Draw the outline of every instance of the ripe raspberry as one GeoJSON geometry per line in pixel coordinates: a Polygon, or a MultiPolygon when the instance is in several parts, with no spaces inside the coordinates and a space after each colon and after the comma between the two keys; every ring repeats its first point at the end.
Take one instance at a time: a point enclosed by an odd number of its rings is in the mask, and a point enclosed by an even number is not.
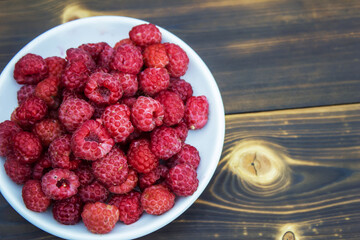
{"type": "Polygon", "coordinates": [[[159,166],[150,172],[142,174],[139,175],[139,186],[142,190],[152,185],[158,184],[164,180],[168,172],[168,168],[167,167],[163,165],[159,165],[159,166]]]}
{"type": "Polygon", "coordinates": [[[21,131],[22,130],[15,122],[7,120],[4,120],[6,121],[0,123],[0,156],[6,156],[9,151],[11,148],[12,140],[12,136],[16,133],[21,131]]]}
{"type": "Polygon", "coordinates": [[[68,64],[70,63],[79,62],[84,63],[87,68],[91,71],[92,71],[96,68],[96,64],[94,60],[92,58],[90,54],[86,51],[80,48],[70,48],[66,50],[66,57],[68,64]]]}
{"type": "Polygon", "coordinates": [[[59,120],[53,119],[44,119],[34,125],[32,130],[35,135],[40,139],[43,146],[45,147],[49,146],[52,141],[56,138],[62,135],[65,131],[63,127],[60,123],[59,120]]]}
{"type": "Polygon", "coordinates": [[[123,104],[113,104],[115,105],[108,106],[105,110],[101,117],[101,119],[110,136],[114,138],[115,142],[124,142],[129,135],[134,131],[134,128],[130,120],[130,117],[131,113],[129,107],[123,104]]]}
{"type": "Polygon", "coordinates": [[[34,95],[35,91],[35,85],[24,85],[18,90],[17,95],[18,104],[20,105],[29,97],[34,95]]]}
{"type": "Polygon", "coordinates": [[[103,50],[106,45],[109,45],[105,42],[99,42],[97,43],[89,43],[83,44],[78,47],[79,48],[86,51],[88,53],[89,53],[92,58],[96,63],[100,54],[103,50]]]}
{"type": "Polygon", "coordinates": [[[14,78],[18,84],[29,84],[33,85],[36,84],[43,79],[48,75],[48,68],[45,61],[44,60],[41,56],[35,54],[29,53],[24,56],[15,64],[14,73],[14,78]]]}
{"type": "Polygon", "coordinates": [[[147,67],[152,68],[165,68],[168,63],[169,63],[169,59],[167,55],[166,50],[163,44],[154,44],[146,47],[143,53],[144,63],[147,67]]]}
{"type": "Polygon", "coordinates": [[[37,180],[41,180],[44,174],[51,170],[52,164],[49,156],[46,152],[45,154],[43,154],[35,164],[33,168],[32,177],[33,179],[37,180]]]}
{"type": "Polygon", "coordinates": [[[78,168],[74,170],[75,173],[78,177],[79,178],[80,186],[83,186],[91,184],[95,178],[93,174],[91,165],[86,163],[83,161],[79,166],[78,168]]]}
{"type": "Polygon", "coordinates": [[[151,171],[157,167],[159,165],[159,161],[157,157],[151,152],[150,147],[150,143],[148,140],[144,139],[137,139],[139,140],[134,140],[130,145],[127,156],[128,156],[128,162],[137,172],[142,173],[147,173],[151,171]]]}
{"type": "Polygon", "coordinates": [[[138,97],[132,108],[131,119],[131,120],[135,127],[143,131],[152,131],[156,126],[160,126],[163,122],[164,112],[163,106],[157,101],[154,99],[150,97],[149,97],[142,96],[138,97]]]}
{"type": "Polygon", "coordinates": [[[166,162],[167,163],[169,167],[173,167],[178,164],[184,163],[188,164],[194,168],[196,170],[200,162],[200,156],[198,151],[195,147],[188,144],[184,144],[180,152],[175,155],[166,162]]]}
{"type": "Polygon", "coordinates": [[[131,110],[132,108],[135,103],[137,99],[138,98],[132,97],[124,97],[119,101],[122,105],[123,104],[127,105],[131,110]]]}
{"type": "Polygon", "coordinates": [[[89,120],[84,123],[76,130],[72,136],[72,148],[74,155],[80,158],[88,160],[96,160],[105,156],[112,148],[114,144],[114,140],[110,137],[106,130],[98,121],[93,120],[89,120]]]}
{"type": "Polygon", "coordinates": [[[79,190],[79,195],[83,203],[91,202],[104,202],[107,200],[109,193],[105,186],[104,186],[99,182],[95,180],[95,181],[88,185],[80,187],[79,190]]]}
{"type": "Polygon", "coordinates": [[[160,215],[166,212],[171,209],[174,205],[175,201],[175,195],[162,185],[154,185],[149,187],[144,190],[141,196],[141,203],[145,212],[149,214],[156,215],[160,215]]]}
{"type": "Polygon", "coordinates": [[[43,100],[48,106],[49,107],[54,109],[58,108],[58,107],[60,103],[59,90],[60,80],[56,77],[52,76],[45,79],[38,83],[35,89],[34,95],[39,98],[43,100]]]}
{"type": "Polygon", "coordinates": [[[98,59],[97,62],[98,69],[100,69],[105,72],[109,72],[110,70],[110,64],[113,58],[115,50],[111,47],[109,45],[105,45],[104,48],[100,54],[98,59]]]}
{"type": "Polygon", "coordinates": [[[130,44],[136,46],[136,45],[130,38],[126,38],[124,39],[123,39],[117,42],[114,47],[115,50],[120,46],[127,44],[130,44]]]}
{"type": "Polygon", "coordinates": [[[67,169],[55,168],[44,175],[41,180],[42,184],[42,189],[46,196],[54,200],[59,200],[63,199],[68,198],[74,195],[78,192],[78,188],[80,185],[78,178],[75,173],[67,169]]]}
{"type": "Polygon", "coordinates": [[[180,151],[182,146],[182,142],[174,129],[169,127],[163,126],[160,127],[155,129],[151,134],[151,139],[150,148],[153,153],[159,158],[165,160],[169,159],[171,157],[180,151]]]}
{"type": "Polygon", "coordinates": [[[62,102],[64,102],[70,98],[76,98],[80,99],[87,100],[84,94],[82,93],[84,92],[78,92],[74,90],[70,90],[66,88],[63,88],[61,92],[62,100],[62,102]]]}
{"type": "Polygon", "coordinates": [[[141,200],[141,195],[138,191],[133,191],[128,194],[124,195],[115,195],[109,200],[108,204],[113,205],[114,205],[118,208],[120,213],[119,218],[119,220],[123,222],[127,225],[131,224],[137,221],[141,216],[143,212],[143,207],[142,209],[140,198],[141,200]]]}
{"type": "Polygon", "coordinates": [[[122,184],[126,180],[128,173],[128,168],[127,159],[124,153],[123,153],[119,148],[115,147],[105,156],[92,163],[92,168],[95,178],[107,186],[110,186],[122,184]]]}
{"type": "Polygon", "coordinates": [[[208,120],[209,106],[206,96],[192,96],[187,101],[185,106],[185,110],[184,119],[189,129],[193,130],[198,129],[200,129],[204,127],[208,120]]]}
{"type": "Polygon", "coordinates": [[[169,63],[166,67],[171,77],[180,77],[184,75],[188,69],[189,59],[185,51],[179,46],[173,43],[164,43],[165,48],[169,59],[169,63]]]}
{"type": "Polygon", "coordinates": [[[108,73],[101,72],[97,72],[92,74],[89,78],[88,82],[86,84],[84,92],[89,99],[97,104],[112,104],[118,101],[122,97],[123,93],[122,89],[121,84],[116,77],[108,73]]]}
{"type": "Polygon", "coordinates": [[[108,189],[111,193],[120,194],[124,194],[129,192],[135,188],[137,184],[138,180],[138,178],[137,174],[133,169],[129,168],[129,171],[126,180],[122,184],[113,186],[109,186],[108,189]]]}
{"type": "Polygon", "coordinates": [[[120,81],[123,91],[124,91],[123,96],[125,97],[129,97],[133,96],[137,93],[138,89],[138,84],[137,75],[133,74],[128,74],[121,72],[113,71],[112,74],[120,81]]]}
{"type": "Polygon", "coordinates": [[[166,69],[164,68],[147,68],[139,74],[139,89],[149,96],[153,96],[160,92],[160,91],[164,90],[168,88],[170,82],[170,78],[168,73],[166,69]]]}
{"type": "Polygon", "coordinates": [[[65,87],[70,90],[74,90],[77,91],[82,90],[88,80],[89,76],[91,72],[90,71],[84,62],[68,62],[63,72],[61,81],[64,87],[65,87]]]}
{"type": "Polygon", "coordinates": [[[181,140],[183,142],[185,142],[186,139],[188,134],[189,128],[188,130],[187,124],[183,121],[185,120],[181,120],[180,123],[175,126],[174,125],[174,129],[181,140]]]}
{"type": "Polygon", "coordinates": [[[22,195],[23,201],[26,207],[31,210],[37,212],[45,212],[50,205],[51,201],[50,198],[47,197],[42,190],[41,183],[39,180],[28,180],[24,185],[22,189],[22,195]]]}
{"type": "Polygon", "coordinates": [[[9,153],[6,158],[6,160],[4,164],[4,168],[6,173],[12,181],[19,185],[24,183],[31,178],[32,170],[31,166],[32,165],[28,164],[21,163],[19,159],[22,158],[17,156],[13,153],[9,153]]]}
{"type": "Polygon", "coordinates": [[[56,56],[51,56],[53,57],[49,57],[45,58],[46,66],[47,64],[48,68],[49,76],[53,76],[59,79],[60,79],[63,72],[65,68],[66,64],[66,60],[63,58],[56,56]]]}
{"type": "Polygon", "coordinates": [[[60,105],[59,112],[59,119],[61,122],[69,132],[73,132],[74,131],[86,121],[90,119],[94,113],[94,109],[89,103],[84,100],[77,98],[69,98],[60,105]]]}
{"type": "Polygon", "coordinates": [[[170,78],[170,84],[168,90],[175,92],[180,96],[184,103],[186,102],[188,98],[190,98],[193,94],[193,90],[191,84],[182,79],[178,78],[170,78]]]}
{"type": "Polygon", "coordinates": [[[26,127],[32,125],[37,122],[41,121],[46,115],[48,109],[46,103],[42,100],[41,99],[34,96],[29,96],[15,111],[15,118],[18,123],[22,126],[26,127]]]}
{"type": "Polygon", "coordinates": [[[28,164],[35,162],[40,156],[42,152],[43,149],[40,140],[35,134],[28,132],[24,131],[20,131],[20,132],[15,133],[12,138],[13,146],[14,153],[21,157],[21,162],[28,164]]]}
{"type": "Polygon", "coordinates": [[[170,126],[178,124],[182,119],[184,115],[185,107],[183,102],[178,94],[170,91],[164,90],[159,93],[154,99],[158,101],[163,105],[164,109],[164,117],[163,121],[165,125],[170,126]]]}
{"type": "Polygon", "coordinates": [[[68,169],[72,170],[77,169],[80,164],[81,160],[77,158],[72,154],[71,147],[71,135],[67,134],[68,135],[63,135],[58,137],[52,142],[51,143],[48,150],[52,165],[53,168],[61,168],[68,169]]]}
{"type": "Polygon", "coordinates": [[[130,30],[129,35],[130,39],[137,45],[144,47],[153,44],[160,43],[162,39],[162,36],[160,31],[154,24],[148,23],[150,24],[143,24],[135,26],[130,30]]]}
{"type": "Polygon", "coordinates": [[[138,74],[140,71],[143,64],[143,61],[141,51],[136,47],[130,44],[125,44],[120,46],[115,50],[113,58],[110,64],[110,68],[114,70],[117,70],[126,73],[134,74],[138,74]]]}
{"type": "Polygon", "coordinates": [[[199,181],[198,182],[196,170],[191,166],[185,163],[181,163],[171,168],[170,169],[168,173],[166,181],[167,183],[176,195],[181,196],[189,196],[193,194],[197,189],[199,181]]]}
{"type": "Polygon", "coordinates": [[[81,221],[81,213],[82,207],[83,205],[79,196],[75,195],[71,197],[66,199],[55,201],[55,202],[52,209],[53,216],[55,220],[62,224],[67,225],[73,225],[81,221]]]}
{"type": "Polygon", "coordinates": [[[100,234],[104,234],[110,232],[114,227],[119,218],[119,209],[115,206],[99,202],[94,203],[88,203],[84,206],[83,211],[81,215],[83,221],[88,230],[93,233],[100,234]]]}

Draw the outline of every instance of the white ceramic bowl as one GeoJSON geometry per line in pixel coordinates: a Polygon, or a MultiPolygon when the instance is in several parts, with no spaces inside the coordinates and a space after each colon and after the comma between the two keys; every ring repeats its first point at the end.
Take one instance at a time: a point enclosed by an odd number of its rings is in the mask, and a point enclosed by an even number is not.
{"type": "MultiPolygon", "coordinates": [[[[178,44],[186,51],[190,60],[188,71],[183,78],[192,84],[195,95],[206,95],[210,106],[208,123],[203,129],[189,132],[186,142],[196,147],[200,151],[201,162],[197,170],[199,182],[199,187],[193,195],[188,197],[178,197],[174,206],[171,210],[160,216],[143,215],[140,220],[130,226],[118,223],[113,231],[105,235],[101,235],[101,239],[134,239],[151,233],[171,222],[191,206],[204,190],[213,175],[219,161],[223,146],[225,126],[223,102],[216,83],[210,71],[198,55],[185,43],[177,37],[163,28],[159,27],[163,37],[163,42],[170,42],[178,44]]],[[[147,22],[140,20],[126,17],[114,16],[101,16],[99,17],[85,18],[69,22],[56,27],[40,35],[24,47],[21,51],[16,54],[3,71],[0,77],[0,122],[9,119],[12,112],[17,105],[16,92],[20,87],[13,78],[14,65],[25,53],[35,53],[43,57],[56,56],[64,57],[66,49],[79,46],[84,43],[92,43],[104,41],[113,46],[117,41],[128,37],[128,33],[133,26],[147,22]]],[[[23,203],[21,195],[21,186],[17,185],[10,180],[1,166],[0,171],[0,189],[2,194],[15,210],[31,223],[49,233],[65,239],[99,239],[99,235],[90,233],[82,223],[72,226],[61,225],[53,219],[51,209],[44,213],[38,213],[28,210],[23,203]]],[[[5,159],[1,157],[1,165],[3,165],[5,159]]]]}

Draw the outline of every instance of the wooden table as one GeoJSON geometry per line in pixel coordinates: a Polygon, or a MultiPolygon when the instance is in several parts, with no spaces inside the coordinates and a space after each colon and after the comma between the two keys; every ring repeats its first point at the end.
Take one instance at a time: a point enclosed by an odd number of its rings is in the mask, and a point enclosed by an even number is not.
{"type": "MultiPolygon", "coordinates": [[[[214,177],[204,192],[194,205],[172,223],[142,239],[327,239],[360,239],[360,13],[360,1],[356,0],[263,0],[147,1],[33,0],[2,0],[0,4],[0,68],[4,68],[7,62],[28,42],[41,33],[59,24],[78,18],[97,15],[120,15],[144,19],[165,28],[174,33],[190,45],[205,61],[215,77],[223,98],[226,114],[226,135],[222,157],[214,177]]],[[[0,200],[0,239],[57,239],[30,224],[14,211],[1,195],[0,200]]]]}

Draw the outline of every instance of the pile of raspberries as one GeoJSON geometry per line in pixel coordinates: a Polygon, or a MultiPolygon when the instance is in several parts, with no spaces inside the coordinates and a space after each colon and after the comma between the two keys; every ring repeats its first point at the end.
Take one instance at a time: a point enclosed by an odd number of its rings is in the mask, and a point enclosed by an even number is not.
{"type": "Polygon", "coordinates": [[[162,43],[162,34],[154,24],[141,24],[132,28],[128,38],[118,41],[113,48],[104,42],[83,44],[76,48],[67,49],[65,58],[54,56],[46,58],[30,53],[22,57],[16,64],[14,70],[14,79],[22,86],[17,93],[18,106],[11,115],[11,119],[0,123],[0,155],[6,158],[4,165],[7,175],[16,183],[22,185],[22,198],[27,208],[33,211],[42,212],[52,208],[53,217],[59,222],[66,225],[75,224],[82,220],[90,232],[102,234],[110,232],[119,220],[124,224],[131,224],[137,221],[144,212],[154,215],[160,215],[173,208],[176,196],[191,196],[198,188],[197,170],[200,160],[199,150],[185,142],[189,130],[202,129],[208,120],[209,105],[206,96],[193,96],[192,86],[182,78],[188,68],[189,59],[185,51],[179,46],[173,43],[162,43]]]}

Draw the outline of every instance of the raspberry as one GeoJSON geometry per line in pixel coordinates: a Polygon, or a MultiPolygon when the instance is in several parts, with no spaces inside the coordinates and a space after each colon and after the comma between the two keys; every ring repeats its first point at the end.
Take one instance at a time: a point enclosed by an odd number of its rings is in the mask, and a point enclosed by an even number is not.
{"type": "Polygon", "coordinates": [[[181,122],[175,126],[174,125],[174,129],[181,140],[183,142],[185,142],[186,138],[187,138],[188,132],[189,131],[187,125],[184,121],[185,120],[181,120],[181,122]]]}
{"type": "Polygon", "coordinates": [[[138,178],[137,174],[133,169],[129,168],[128,174],[126,179],[125,182],[124,182],[119,185],[113,186],[109,186],[108,189],[111,193],[120,194],[124,194],[129,192],[135,188],[137,184],[138,180],[138,178]]]}
{"type": "Polygon", "coordinates": [[[18,104],[20,105],[29,97],[34,95],[36,86],[34,85],[24,85],[18,90],[17,95],[18,104]]]}
{"type": "Polygon", "coordinates": [[[89,78],[88,82],[86,84],[84,92],[87,97],[92,101],[98,104],[112,104],[118,101],[122,97],[123,93],[122,89],[121,84],[116,77],[108,73],[101,72],[97,72],[92,74],[89,78]]]}
{"type": "Polygon", "coordinates": [[[74,131],[86,121],[90,119],[94,113],[94,109],[89,103],[84,100],[77,98],[70,98],[66,100],[60,105],[59,112],[59,118],[61,122],[69,132],[73,132],[74,131]]]}
{"type": "Polygon", "coordinates": [[[116,195],[111,198],[108,203],[111,205],[115,205],[119,210],[120,215],[119,216],[119,220],[123,222],[127,225],[131,224],[137,221],[141,216],[143,212],[143,207],[142,209],[140,198],[141,200],[141,195],[138,191],[133,191],[126,195],[116,195]]]}
{"type": "Polygon", "coordinates": [[[127,105],[130,109],[132,108],[137,99],[138,98],[132,97],[124,97],[119,101],[122,105],[123,104],[127,105]]]}
{"type": "Polygon", "coordinates": [[[92,169],[95,177],[101,182],[107,186],[110,186],[122,184],[126,180],[128,173],[128,168],[127,159],[123,152],[119,148],[115,147],[105,156],[92,163],[92,169]]]}
{"type": "Polygon", "coordinates": [[[62,125],[60,124],[59,120],[53,119],[44,119],[34,125],[32,130],[34,134],[38,136],[38,137],[41,141],[42,145],[45,147],[49,146],[52,141],[56,138],[60,136],[64,133],[64,129],[62,125]]]}
{"type": "Polygon", "coordinates": [[[198,151],[195,147],[188,144],[184,144],[180,152],[175,155],[166,162],[169,165],[167,166],[173,167],[178,164],[185,163],[189,164],[191,166],[196,170],[200,162],[200,156],[198,151]]]}
{"type": "Polygon", "coordinates": [[[113,71],[112,74],[120,81],[123,91],[124,91],[123,96],[125,97],[129,97],[133,96],[137,93],[138,89],[138,84],[137,75],[133,74],[128,74],[121,72],[113,71]]]}
{"type": "Polygon", "coordinates": [[[139,140],[134,140],[130,145],[128,152],[128,161],[129,163],[137,172],[142,173],[146,173],[151,171],[154,169],[159,165],[159,161],[157,157],[151,152],[150,147],[150,143],[148,140],[144,139],[137,139],[139,140]]]}
{"type": "Polygon", "coordinates": [[[53,76],[51,76],[38,83],[35,89],[34,95],[43,100],[48,106],[49,107],[55,109],[60,105],[59,88],[60,82],[58,78],[53,76]]]}
{"type": "Polygon", "coordinates": [[[161,126],[153,131],[151,134],[151,140],[150,147],[152,152],[159,158],[165,160],[169,159],[171,157],[180,151],[182,146],[182,142],[174,129],[169,127],[163,126],[161,126]]]}
{"type": "Polygon", "coordinates": [[[82,201],[82,202],[86,203],[87,202],[104,202],[107,200],[109,193],[105,186],[104,186],[100,183],[97,181],[95,181],[90,184],[79,188],[79,195],[82,201]]]}
{"type": "Polygon", "coordinates": [[[176,195],[181,196],[189,196],[193,194],[197,189],[198,185],[197,173],[193,167],[185,163],[181,163],[171,168],[170,169],[168,173],[166,181],[167,183],[176,195]]]}
{"type": "Polygon", "coordinates": [[[68,62],[63,72],[61,81],[64,87],[65,87],[70,90],[74,90],[77,91],[82,90],[88,80],[90,73],[90,71],[84,62],[68,62]]]}
{"type": "Polygon", "coordinates": [[[4,120],[6,121],[0,123],[0,156],[6,156],[9,151],[11,148],[12,140],[12,136],[16,133],[21,131],[22,130],[15,122],[7,120],[4,120]]]}
{"type": "Polygon", "coordinates": [[[13,144],[13,149],[16,155],[21,156],[21,162],[29,164],[34,162],[39,158],[41,154],[43,149],[40,140],[35,134],[28,132],[24,131],[20,131],[20,132],[15,133],[12,138],[13,144]]]}
{"type": "Polygon", "coordinates": [[[105,45],[104,48],[100,54],[98,59],[97,62],[98,69],[101,69],[105,72],[109,72],[110,70],[110,64],[113,58],[115,50],[111,47],[109,45],[105,45]]]}
{"type": "Polygon", "coordinates": [[[42,176],[46,173],[51,169],[52,165],[49,155],[47,153],[43,155],[42,155],[39,159],[35,164],[33,168],[32,177],[33,179],[37,180],[41,180],[42,176]]]}
{"type": "Polygon", "coordinates": [[[47,112],[47,106],[45,102],[39,98],[38,98],[34,96],[29,96],[15,111],[15,118],[20,124],[21,125],[26,127],[42,120],[45,116],[47,112]]]}
{"type": "Polygon", "coordinates": [[[154,44],[146,47],[143,53],[144,63],[147,67],[154,68],[165,68],[168,63],[169,63],[169,59],[166,52],[164,45],[160,44],[154,44]]]}
{"type": "Polygon", "coordinates": [[[83,44],[78,47],[79,48],[86,51],[88,53],[89,53],[92,58],[95,62],[97,61],[100,54],[103,50],[106,45],[109,45],[105,42],[100,42],[96,43],[89,43],[83,44]]]}
{"type": "Polygon", "coordinates": [[[180,77],[184,75],[188,69],[189,59],[185,51],[179,46],[173,43],[164,43],[165,48],[169,59],[169,63],[166,67],[171,77],[180,77]]]}
{"type": "Polygon", "coordinates": [[[191,84],[182,79],[178,78],[170,78],[170,84],[168,90],[175,92],[180,96],[184,103],[186,102],[188,98],[190,98],[193,94],[193,90],[191,84]]]}
{"type": "Polygon", "coordinates": [[[18,157],[13,153],[9,153],[6,160],[4,164],[4,168],[6,173],[12,181],[16,183],[17,184],[23,184],[28,180],[31,178],[32,170],[31,166],[32,165],[28,164],[21,163],[19,159],[22,157],[18,157]]]}
{"type": "Polygon", "coordinates": [[[77,195],[75,195],[71,197],[66,199],[55,201],[55,202],[52,209],[53,216],[55,220],[62,224],[67,225],[73,225],[79,222],[80,222],[81,218],[82,203],[80,197],[77,195]]]}
{"type": "Polygon", "coordinates": [[[114,144],[114,141],[109,135],[105,129],[98,121],[92,120],[88,120],[76,130],[72,136],[72,148],[74,155],[80,158],[88,160],[96,160],[105,156],[112,148],[114,144]]]}
{"type": "Polygon", "coordinates": [[[129,44],[125,44],[120,46],[115,50],[113,58],[111,62],[110,63],[110,67],[111,69],[120,71],[126,73],[134,74],[138,74],[140,71],[143,64],[143,61],[141,52],[138,48],[133,45],[129,44]]]}
{"type": "Polygon", "coordinates": [[[70,64],[74,62],[79,62],[84,63],[87,68],[91,71],[95,69],[96,68],[96,64],[94,60],[92,58],[90,54],[86,51],[80,48],[70,48],[66,50],[66,58],[69,65],[70,62],[70,64]]]}
{"type": "Polygon", "coordinates": [[[149,23],[150,24],[143,24],[135,26],[130,30],[129,35],[130,38],[135,44],[143,47],[149,45],[153,44],[160,43],[162,38],[160,30],[153,24],[149,23]]]}
{"type": "Polygon", "coordinates": [[[66,60],[63,58],[56,56],[51,56],[53,57],[49,57],[45,58],[46,66],[47,64],[48,68],[49,76],[53,76],[59,79],[60,79],[66,65],[66,60]]]}
{"type": "Polygon", "coordinates": [[[144,190],[141,196],[141,203],[145,212],[152,215],[160,215],[166,212],[172,208],[175,202],[175,195],[162,185],[154,185],[149,187],[144,190]]]}
{"type": "Polygon", "coordinates": [[[101,117],[102,120],[105,127],[110,135],[110,136],[114,138],[115,142],[124,142],[129,135],[134,131],[134,128],[130,120],[130,115],[131,113],[129,107],[123,104],[116,104],[107,107],[101,117]]]}
{"type": "Polygon", "coordinates": [[[78,92],[74,90],[70,90],[66,88],[63,88],[61,94],[62,98],[62,102],[64,102],[70,98],[76,98],[85,100],[86,98],[84,94],[82,93],[84,92],[78,92]]]}
{"type": "Polygon", "coordinates": [[[93,174],[91,165],[83,162],[79,165],[79,167],[78,168],[74,170],[75,174],[78,176],[79,180],[81,186],[89,185],[95,178],[93,174]]]}
{"type": "Polygon", "coordinates": [[[163,123],[168,126],[170,126],[178,124],[182,119],[183,118],[185,109],[184,104],[182,100],[178,94],[170,91],[164,90],[166,91],[161,91],[155,98],[155,100],[159,101],[163,106],[164,110],[164,114],[163,123]]]}
{"type": "Polygon", "coordinates": [[[68,135],[63,135],[55,139],[50,145],[48,150],[52,165],[53,168],[63,168],[72,170],[77,169],[77,168],[80,164],[81,160],[77,158],[72,154],[71,147],[71,135],[67,134],[68,135]]]}
{"type": "Polygon", "coordinates": [[[24,56],[15,64],[14,73],[14,78],[18,84],[32,84],[32,85],[36,84],[43,79],[48,75],[48,68],[45,61],[44,60],[41,56],[35,54],[29,53],[24,56]]]}
{"type": "Polygon", "coordinates": [[[160,92],[160,91],[164,90],[168,88],[170,82],[170,78],[168,73],[166,69],[164,68],[147,68],[139,74],[139,89],[149,96],[153,96],[160,92]]]}
{"type": "Polygon", "coordinates": [[[168,168],[167,167],[163,165],[159,165],[159,166],[150,172],[142,174],[139,175],[139,185],[140,189],[144,189],[152,185],[159,183],[163,180],[164,180],[167,174],[168,170],[168,168]]]}
{"type": "Polygon", "coordinates": [[[127,44],[130,44],[136,46],[136,45],[130,38],[126,38],[124,39],[123,39],[116,43],[114,47],[115,50],[120,46],[127,44]]]}
{"type": "Polygon", "coordinates": [[[31,210],[37,212],[45,212],[50,205],[51,201],[43,192],[42,190],[41,183],[39,180],[28,180],[24,185],[22,189],[22,195],[23,201],[26,207],[31,210]]]}
{"type": "Polygon", "coordinates": [[[159,102],[154,99],[150,97],[149,97],[142,96],[138,97],[132,108],[131,119],[131,120],[135,127],[143,131],[151,131],[157,126],[158,126],[162,125],[163,121],[164,114],[164,110],[162,106],[159,102]]]}
{"type": "Polygon", "coordinates": [[[78,188],[80,185],[78,178],[75,173],[67,169],[55,168],[44,175],[41,180],[42,184],[42,189],[46,196],[54,200],[59,200],[63,199],[68,198],[74,195],[78,192],[78,188]]]}
{"type": "Polygon", "coordinates": [[[204,127],[208,120],[209,106],[206,96],[192,96],[187,101],[185,106],[185,110],[184,119],[189,129],[193,130],[198,129],[200,129],[204,127]]]}
{"type": "Polygon", "coordinates": [[[88,230],[93,233],[100,234],[104,234],[110,232],[114,227],[119,218],[119,209],[115,206],[99,202],[94,203],[88,203],[84,206],[83,211],[81,215],[83,221],[88,230]]]}

